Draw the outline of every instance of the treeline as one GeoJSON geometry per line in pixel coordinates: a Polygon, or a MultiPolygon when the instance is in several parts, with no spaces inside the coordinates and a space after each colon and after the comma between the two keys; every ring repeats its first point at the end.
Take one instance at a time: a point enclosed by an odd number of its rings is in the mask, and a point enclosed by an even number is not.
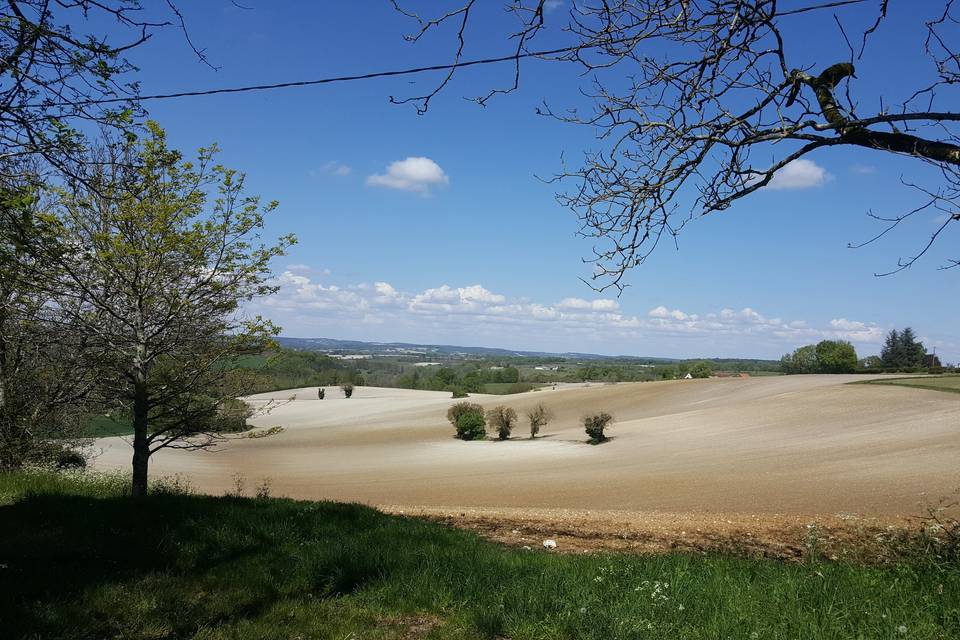
{"type": "Polygon", "coordinates": [[[404,358],[376,357],[352,360],[338,358],[319,352],[286,348],[244,361],[243,366],[259,372],[258,391],[265,391],[314,386],[335,386],[348,383],[358,386],[391,387],[461,393],[515,393],[529,390],[536,385],[569,382],[639,382],[680,379],[689,375],[694,378],[706,378],[717,372],[780,373],[780,363],[776,361],[743,359],[713,359],[677,361],[620,359],[574,362],[536,357],[503,357],[451,360],[435,365],[426,365],[404,358]]]}
{"type": "Polygon", "coordinates": [[[337,386],[348,384],[363,386],[368,383],[363,371],[341,360],[315,352],[282,349],[268,354],[247,359],[240,365],[257,371],[256,392],[263,392],[313,386],[337,386]]]}
{"type": "Polygon", "coordinates": [[[879,356],[873,355],[859,360],[852,344],[846,341],[825,340],[813,345],[806,345],[782,357],[780,364],[783,374],[827,373],[928,372],[935,373],[943,371],[943,367],[938,357],[928,353],[923,343],[918,340],[912,328],[908,327],[901,331],[891,330],[887,336],[879,356]]]}
{"type": "MultiPolygon", "coordinates": [[[[512,366],[486,365],[471,362],[455,366],[425,367],[408,367],[406,371],[396,378],[393,385],[401,388],[450,391],[456,394],[484,392],[484,387],[489,384],[514,385],[520,383],[520,370],[512,366]]],[[[517,391],[529,389],[517,387],[517,391]]]]}

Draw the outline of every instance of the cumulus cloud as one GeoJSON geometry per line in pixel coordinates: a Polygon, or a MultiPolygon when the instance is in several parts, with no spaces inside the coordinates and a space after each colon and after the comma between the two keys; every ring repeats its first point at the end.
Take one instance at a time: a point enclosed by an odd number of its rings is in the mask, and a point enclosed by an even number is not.
{"type": "Polygon", "coordinates": [[[377,293],[383,296],[393,297],[397,295],[397,291],[393,286],[388,283],[384,282],[375,282],[374,287],[377,293]]]}
{"type": "Polygon", "coordinates": [[[831,178],[830,174],[822,167],[810,160],[802,158],[791,162],[775,173],[766,188],[773,190],[788,190],[803,189],[821,186],[831,178]]]}
{"type": "Polygon", "coordinates": [[[429,194],[431,188],[449,184],[449,179],[441,167],[431,159],[426,157],[408,157],[409,158],[392,162],[384,174],[375,174],[368,176],[366,181],[368,185],[415,192],[424,195],[429,194]]]}
{"type": "Polygon", "coordinates": [[[782,319],[748,307],[691,312],[658,304],[642,315],[623,314],[616,300],[568,297],[554,304],[523,300],[512,300],[479,284],[458,287],[445,284],[408,293],[383,280],[345,287],[317,281],[327,278],[288,268],[273,280],[281,288],[277,295],[262,300],[256,310],[284,325],[307,318],[310,326],[343,328],[365,324],[381,324],[397,332],[416,334],[426,328],[433,336],[441,332],[469,342],[468,336],[504,341],[537,340],[546,336],[558,343],[568,339],[569,345],[556,350],[574,350],[601,334],[623,345],[645,341],[652,344],[697,344],[714,351],[703,355],[735,351],[742,355],[757,355],[760,348],[771,354],[787,352],[801,345],[825,339],[842,339],[874,348],[883,341],[884,329],[875,323],[840,317],[819,326],[801,319],[782,319]]]}
{"type": "Polygon", "coordinates": [[[845,318],[839,318],[830,320],[831,331],[825,332],[831,337],[842,339],[854,342],[866,342],[877,343],[881,342],[884,336],[884,332],[882,328],[874,324],[867,323],[860,321],[849,320],[845,318]]]}
{"type": "MultiPolygon", "coordinates": [[[[691,317],[691,316],[680,310],[670,310],[666,307],[661,305],[652,309],[648,312],[648,316],[654,318],[681,320],[686,320],[691,317]]],[[[696,315],[692,318],[696,319],[696,315]]]]}
{"type": "Polygon", "coordinates": [[[587,300],[574,297],[569,297],[560,301],[556,306],[562,309],[584,309],[598,311],[615,311],[619,309],[619,304],[616,300],[608,299],[587,300]]]}

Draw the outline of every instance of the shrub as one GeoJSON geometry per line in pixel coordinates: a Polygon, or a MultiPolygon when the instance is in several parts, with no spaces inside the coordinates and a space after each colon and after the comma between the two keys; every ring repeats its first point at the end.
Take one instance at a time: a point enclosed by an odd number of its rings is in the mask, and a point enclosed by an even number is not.
{"type": "Polygon", "coordinates": [[[455,386],[448,389],[452,392],[452,398],[455,399],[464,398],[468,397],[468,393],[461,387],[455,386]]]}
{"type": "Polygon", "coordinates": [[[712,363],[705,361],[700,361],[691,365],[690,372],[691,376],[694,378],[702,379],[711,377],[712,371],[712,363]]]}
{"type": "Polygon", "coordinates": [[[510,385],[503,393],[505,395],[529,392],[536,389],[533,384],[528,383],[524,382],[518,382],[510,385]]]}
{"type": "Polygon", "coordinates": [[[585,430],[590,439],[591,443],[595,444],[603,442],[607,439],[604,432],[606,427],[613,421],[613,416],[605,412],[584,417],[584,422],[585,430]]]}
{"type": "Polygon", "coordinates": [[[65,447],[57,452],[55,458],[55,465],[57,469],[65,470],[70,469],[84,469],[87,464],[86,457],[80,452],[76,450],[65,447]]]}
{"type": "Polygon", "coordinates": [[[500,440],[508,439],[517,420],[517,414],[514,409],[500,405],[492,409],[487,412],[487,420],[491,426],[495,428],[500,440]]]}
{"type": "Polygon", "coordinates": [[[478,404],[466,402],[460,402],[453,405],[448,409],[447,416],[448,421],[456,428],[458,426],[459,418],[465,414],[472,413],[479,415],[483,417],[484,411],[482,406],[478,404]]]}
{"type": "Polygon", "coordinates": [[[247,422],[248,418],[253,415],[253,410],[246,402],[238,398],[226,398],[220,404],[215,421],[215,429],[220,432],[227,433],[240,433],[248,430],[249,426],[247,422]]]}
{"type": "Polygon", "coordinates": [[[341,385],[341,389],[343,392],[346,398],[351,398],[353,394],[354,390],[354,385],[350,383],[345,384],[341,385]]]}
{"type": "Polygon", "coordinates": [[[318,399],[322,401],[325,397],[325,388],[319,386],[318,391],[318,399]]]}
{"type": "Polygon", "coordinates": [[[546,425],[552,417],[551,412],[541,403],[540,403],[530,411],[527,414],[530,426],[530,438],[532,439],[536,437],[542,427],[546,425]]]}
{"type": "Polygon", "coordinates": [[[186,496],[195,494],[195,490],[189,479],[181,474],[176,474],[172,476],[165,476],[155,479],[151,484],[150,492],[154,494],[177,496],[186,496]]]}
{"type": "Polygon", "coordinates": [[[481,440],[486,437],[485,420],[482,414],[470,412],[462,415],[458,418],[456,428],[458,438],[464,440],[481,440]]]}

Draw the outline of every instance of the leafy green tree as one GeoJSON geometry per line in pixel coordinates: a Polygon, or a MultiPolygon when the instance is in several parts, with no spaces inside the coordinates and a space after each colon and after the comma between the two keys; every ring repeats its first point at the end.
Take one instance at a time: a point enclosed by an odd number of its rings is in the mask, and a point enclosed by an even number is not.
{"type": "Polygon", "coordinates": [[[75,305],[73,297],[52,295],[46,285],[56,266],[36,259],[44,246],[55,255],[61,241],[38,221],[40,189],[33,177],[26,171],[15,181],[0,178],[0,470],[12,470],[27,464],[54,463],[81,444],[79,437],[89,413],[88,400],[96,380],[85,368],[84,338],[64,311],[75,305]]]}
{"type": "Polygon", "coordinates": [[[701,361],[694,363],[690,369],[690,373],[693,378],[709,378],[712,374],[712,366],[710,362],[704,361],[701,361]]]}
{"type": "Polygon", "coordinates": [[[454,404],[448,408],[447,417],[452,426],[457,427],[460,417],[466,414],[471,413],[478,414],[482,417],[484,414],[484,410],[482,406],[476,403],[464,402],[460,402],[454,404]]]}
{"type": "Polygon", "coordinates": [[[130,136],[105,148],[92,164],[95,173],[59,192],[56,215],[47,217],[69,248],[60,258],[62,273],[50,286],[81,301],[71,319],[81,327],[91,347],[101,354],[95,365],[105,385],[104,401],[129,414],[133,425],[133,494],[146,494],[149,456],[166,447],[197,449],[211,446],[224,432],[223,411],[233,398],[249,391],[254,379],[233,364],[244,355],[263,353],[279,330],[263,318],[242,316],[241,303],[276,291],[269,281],[271,261],[296,240],[287,235],[271,246],[262,240],[264,218],[276,205],[245,194],[243,175],[214,163],[216,148],[201,149],[195,162],[184,161],[180,153],[167,147],[164,131],[151,122],[144,138],[130,136]]]}
{"type": "Polygon", "coordinates": [[[878,356],[872,355],[858,361],[858,366],[862,368],[877,370],[882,369],[884,365],[882,359],[878,356]]]}
{"type": "Polygon", "coordinates": [[[857,357],[853,345],[845,341],[837,341],[825,340],[815,345],[806,345],[785,356],[781,359],[781,369],[784,374],[832,373],[843,373],[856,371],[857,363],[857,357]]]}
{"type": "Polygon", "coordinates": [[[806,345],[797,349],[791,354],[784,356],[781,360],[781,364],[783,372],[789,374],[797,374],[816,373],[818,370],[818,361],[815,345],[806,345]]]}
{"type": "Polygon", "coordinates": [[[473,412],[463,414],[459,417],[456,423],[457,437],[460,439],[469,441],[474,440],[481,440],[486,437],[485,420],[482,413],[478,414],[473,412]]]}
{"type": "Polygon", "coordinates": [[[658,373],[660,378],[664,380],[671,380],[677,378],[677,368],[673,366],[665,366],[659,368],[658,373]]]}
{"type": "Polygon", "coordinates": [[[436,372],[435,376],[443,387],[451,385],[457,380],[457,374],[455,370],[447,367],[442,367],[436,372]]]}
{"type": "Polygon", "coordinates": [[[821,373],[849,373],[855,371],[857,364],[857,355],[852,344],[845,341],[838,341],[824,340],[817,344],[815,348],[817,363],[817,371],[821,373]]]}

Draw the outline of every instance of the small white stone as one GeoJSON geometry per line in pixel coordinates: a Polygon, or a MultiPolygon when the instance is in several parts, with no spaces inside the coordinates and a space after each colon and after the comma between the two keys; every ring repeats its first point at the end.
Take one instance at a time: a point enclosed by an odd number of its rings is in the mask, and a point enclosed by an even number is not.
{"type": "Polygon", "coordinates": [[[548,539],[543,541],[543,547],[547,549],[555,549],[557,546],[556,540],[548,539]]]}

